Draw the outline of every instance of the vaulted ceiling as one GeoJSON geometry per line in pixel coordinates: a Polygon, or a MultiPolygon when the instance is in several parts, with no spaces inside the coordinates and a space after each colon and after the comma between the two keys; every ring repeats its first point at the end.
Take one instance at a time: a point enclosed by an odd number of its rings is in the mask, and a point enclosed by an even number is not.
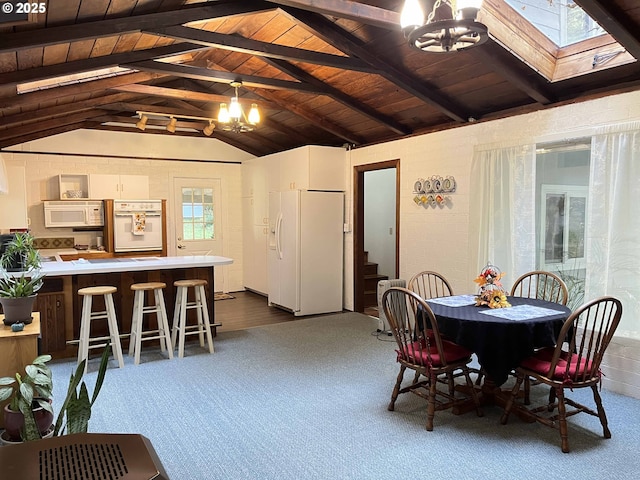
{"type": "Polygon", "coordinates": [[[640,3],[636,0],[574,0],[610,34],[558,49],[502,0],[485,0],[478,18],[489,27],[490,41],[473,49],[445,54],[424,53],[409,47],[398,25],[402,0],[338,1],[292,0],[288,1],[116,0],[47,0],[41,12],[25,22],[10,22],[0,14],[0,148],[77,129],[119,130],[146,135],[204,136],[205,118],[216,118],[219,105],[232,95],[231,81],[242,81],[239,98],[244,107],[257,102],[264,119],[255,131],[243,133],[226,132],[217,127],[211,136],[253,154],[264,155],[308,144],[361,146],[562,105],[640,88],[640,3]],[[176,133],[166,132],[167,118],[151,117],[144,132],[136,128],[139,110],[179,116],[176,133]],[[109,67],[125,67],[125,73],[69,83],[68,75],[100,70],[109,67]],[[54,78],[55,86],[17,94],[17,85],[54,78]]]}

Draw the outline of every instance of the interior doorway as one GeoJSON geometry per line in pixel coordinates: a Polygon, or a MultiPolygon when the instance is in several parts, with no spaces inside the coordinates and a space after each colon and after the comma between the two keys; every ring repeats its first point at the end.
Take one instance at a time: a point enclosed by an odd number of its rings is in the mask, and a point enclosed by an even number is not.
{"type": "Polygon", "coordinates": [[[381,242],[387,244],[387,248],[393,249],[391,254],[394,259],[391,277],[398,278],[399,272],[399,189],[400,182],[399,169],[399,159],[357,166],[354,167],[354,221],[353,225],[354,237],[354,312],[364,312],[367,301],[371,294],[372,285],[378,282],[367,282],[366,266],[367,262],[366,247],[371,241],[367,242],[367,229],[365,225],[367,214],[367,207],[365,199],[367,177],[366,173],[388,169],[392,169],[393,173],[388,188],[395,189],[395,213],[394,224],[380,234],[393,236],[393,240],[389,246],[386,242],[381,242]]]}

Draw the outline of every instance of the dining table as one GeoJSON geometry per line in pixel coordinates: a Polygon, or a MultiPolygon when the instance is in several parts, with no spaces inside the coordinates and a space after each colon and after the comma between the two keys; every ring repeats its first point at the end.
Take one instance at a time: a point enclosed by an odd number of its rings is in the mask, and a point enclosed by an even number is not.
{"type": "Polygon", "coordinates": [[[571,313],[570,309],[564,305],[540,299],[508,296],[507,300],[511,306],[502,308],[490,308],[486,306],[476,306],[475,295],[459,295],[427,299],[427,303],[433,312],[442,336],[466,348],[475,354],[484,378],[480,393],[484,404],[503,404],[500,386],[506,382],[514,368],[538,349],[555,346],[558,335],[565,321],[571,313]]]}

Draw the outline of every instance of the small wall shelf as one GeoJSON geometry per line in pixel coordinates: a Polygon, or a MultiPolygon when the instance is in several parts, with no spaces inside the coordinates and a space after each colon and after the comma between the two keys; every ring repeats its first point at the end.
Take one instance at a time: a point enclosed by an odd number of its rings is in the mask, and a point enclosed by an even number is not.
{"type": "Polygon", "coordinates": [[[58,174],[59,194],[59,198],[62,199],[85,199],[89,198],[88,191],[88,175],[84,174],[58,174]]]}

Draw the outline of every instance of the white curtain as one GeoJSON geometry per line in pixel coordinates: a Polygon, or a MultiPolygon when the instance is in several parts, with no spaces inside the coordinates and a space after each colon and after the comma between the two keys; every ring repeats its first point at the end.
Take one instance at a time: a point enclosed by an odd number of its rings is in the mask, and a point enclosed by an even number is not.
{"type": "Polygon", "coordinates": [[[502,282],[505,289],[510,290],[513,281],[521,274],[535,269],[536,248],[535,219],[535,146],[531,144],[487,149],[477,148],[474,154],[471,170],[470,191],[469,251],[471,279],[475,278],[483,267],[489,262],[498,267],[505,275],[502,282]]]}
{"type": "Polygon", "coordinates": [[[606,294],[617,297],[623,304],[623,316],[616,335],[640,338],[640,121],[623,125],[611,126],[599,129],[593,139],[592,143],[586,252],[587,270],[585,289],[585,299],[592,299],[606,294]]]}

